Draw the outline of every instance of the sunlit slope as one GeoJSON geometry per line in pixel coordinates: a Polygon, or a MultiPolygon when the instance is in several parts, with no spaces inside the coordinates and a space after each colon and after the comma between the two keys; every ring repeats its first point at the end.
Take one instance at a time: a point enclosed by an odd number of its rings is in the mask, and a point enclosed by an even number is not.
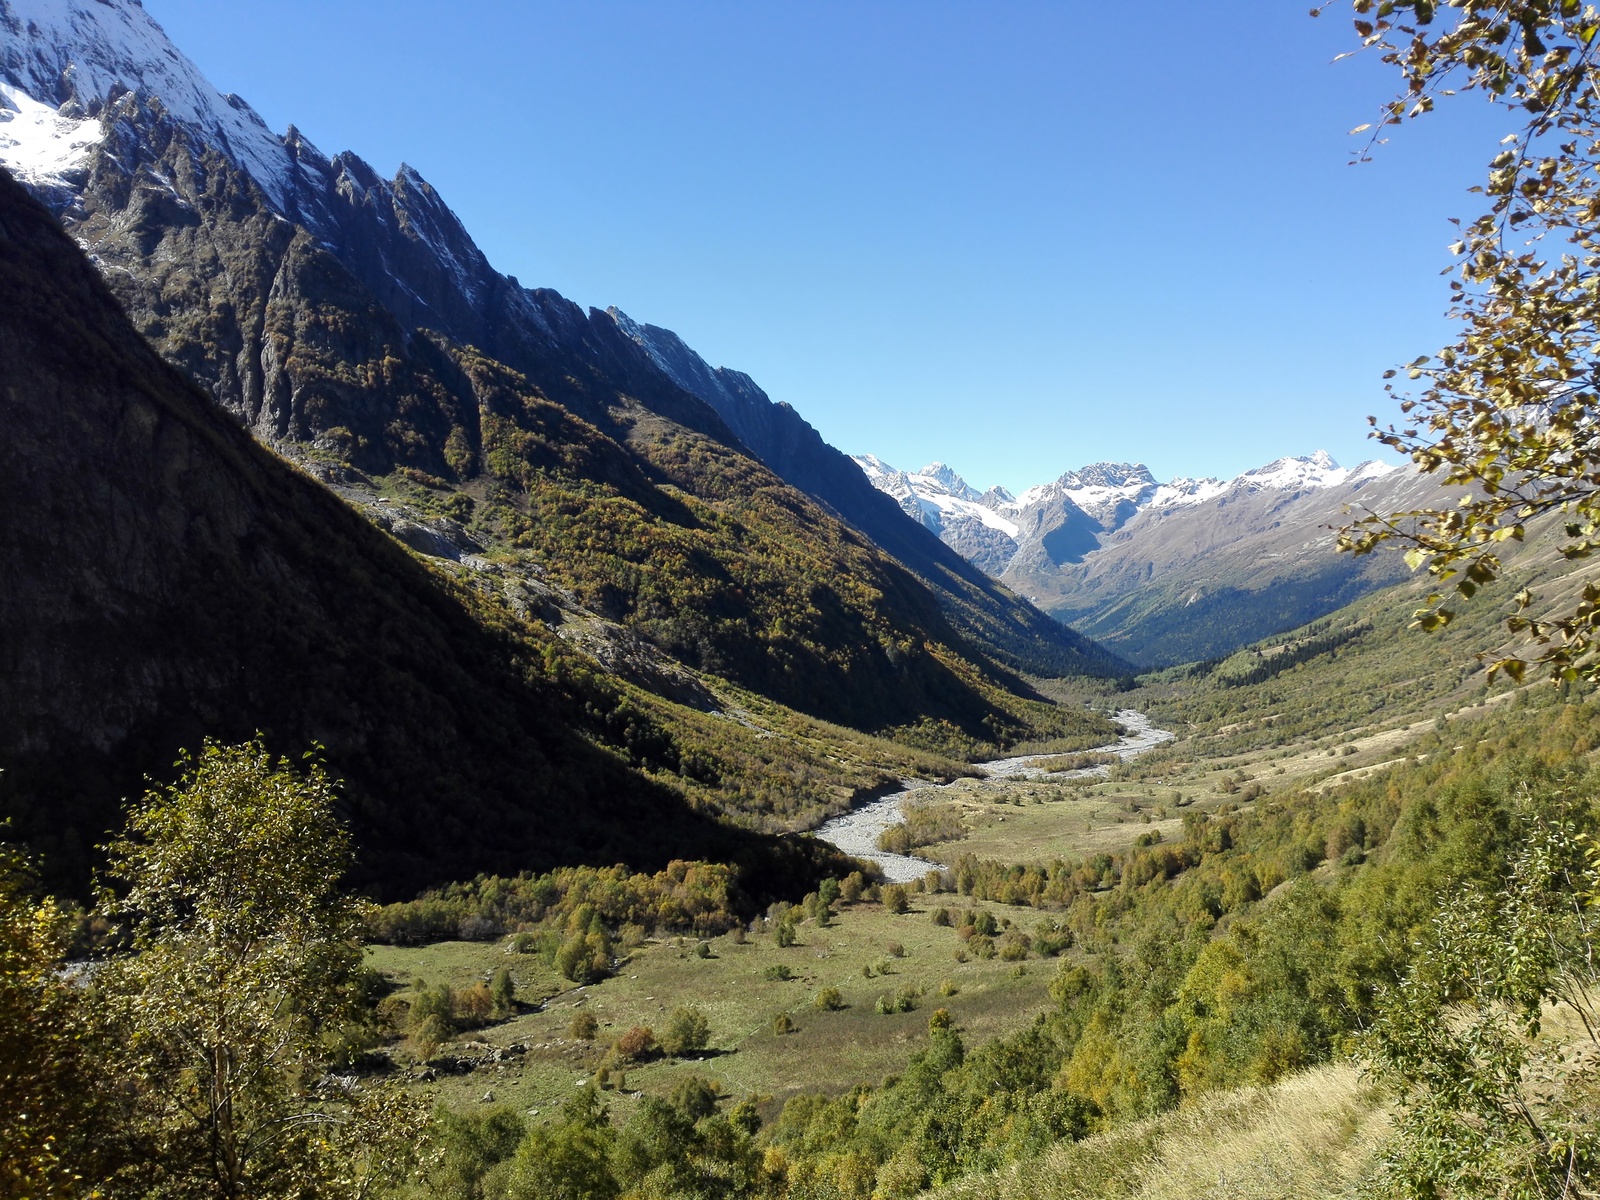
{"type": "Polygon", "coordinates": [[[1488,682],[1483,659],[1514,651],[1520,644],[1501,625],[1515,593],[1526,585],[1539,597],[1536,611],[1557,607],[1581,590],[1593,565],[1565,560],[1556,552],[1554,530],[1534,531],[1524,545],[1511,544],[1502,580],[1454,606],[1457,618],[1444,630],[1430,635],[1408,627],[1434,583],[1425,576],[1418,576],[1359,600],[1318,621],[1247,647],[1225,658],[1142,676],[1132,698],[1187,737],[1207,739],[1214,753],[1270,745],[1368,727],[1377,728],[1429,717],[1512,686],[1507,678],[1488,682]]]}

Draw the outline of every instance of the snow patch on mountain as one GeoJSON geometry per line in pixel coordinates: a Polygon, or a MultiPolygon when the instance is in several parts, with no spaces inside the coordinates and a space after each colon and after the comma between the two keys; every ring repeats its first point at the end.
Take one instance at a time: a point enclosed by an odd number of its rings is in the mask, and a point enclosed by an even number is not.
{"type": "Polygon", "coordinates": [[[0,82],[0,163],[22,182],[40,188],[67,186],[69,174],[83,165],[91,151],[105,136],[100,122],[89,118],[75,119],[35,100],[19,88],[0,82]]]}
{"type": "Polygon", "coordinates": [[[32,137],[17,138],[15,116],[10,123],[11,147],[0,143],[0,163],[19,174],[43,169],[57,177],[85,154],[83,123],[99,116],[109,101],[126,90],[158,98],[173,118],[194,127],[243,167],[281,209],[288,196],[293,161],[283,141],[242,98],[218,92],[135,0],[0,0],[0,80],[58,115],[58,125],[36,120],[32,137]]]}
{"type": "MultiPolygon", "coordinates": [[[[1298,493],[1355,486],[1400,469],[1374,460],[1350,469],[1340,467],[1325,450],[1307,456],[1282,458],[1229,479],[1179,477],[1160,484],[1144,464],[1099,462],[1068,472],[1052,482],[1028,488],[1015,497],[998,487],[980,495],[946,464],[934,463],[915,473],[901,472],[871,454],[854,456],[873,484],[898,502],[902,509],[978,563],[972,525],[980,524],[1010,539],[1011,553],[1027,558],[1032,540],[1040,540],[1049,551],[1049,538],[1066,536],[1057,530],[1073,524],[1076,539],[1105,537],[1145,510],[1177,510],[1202,505],[1233,493],[1255,493],[1269,490],[1298,493]],[[1086,514],[1089,521],[1086,534],[1081,526],[1086,514]]],[[[1010,562],[1003,544],[980,538],[984,569],[998,575],[1010,562]]]]}
{"type": "MultiPolygon", "coordinates": [[[[914,473],[902,472],[873,455],[852,456],[874,485],[897,501],[904,511],[936,533],[942,533],[952,521],[971,520],[1012,540],[1018,536],[1018,525],[1005,511],[1015,507],[1014,501],[1009,504],[995,495],[996,488],[989,493],[979,493],[946,464],[934,462],[914,473]]],[[[1000,497],[1010,495],[999,488],[1000,497]]]]}
{"type": "Polygon", "coordinates": [[[1258,490],[1266,488],[1283,491],[1320,490],[1339,486],[1351,481],[1359,473],[1361,478],[1373,478],[1399,468],[1374,461],[1361,464],[1355,469],[1342,468],[1323,450],[1312,455],[1298,458],[1282,458],[1259,468],[1244,473],[1232,481],[1231,486],[1258,490]]]}
{"type": "Polygon", "coordinates": [[[1232,482],[1210,477],[1199,478],[1178,477],[1157,488],[1148,502],[1150,507],[1163,508],[1200,504],[1215,498],[1228,490],[1232,482]]]}

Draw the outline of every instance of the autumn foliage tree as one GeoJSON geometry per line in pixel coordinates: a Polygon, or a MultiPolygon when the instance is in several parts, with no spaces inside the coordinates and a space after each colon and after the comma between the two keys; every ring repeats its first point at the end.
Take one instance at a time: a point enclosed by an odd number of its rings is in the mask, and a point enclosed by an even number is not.
{"type": "MultiPolygon", "coordinates": [[[[1427,569],[1442,586],[1416,615],[1419,628],[1437,630],[1455,618],[1457,605],[1502,574],[1501,550],[1546,516],[1558,525],[1560,553],[1573,560],[1588,559],[1600,546],[1600,232],[1600,40],[1600,14],[1575,0],[1351,0],[1361,45],[1399,70],[1403,89],[1382,108],[1372,142],[1388,127],[1425,115],[1443,98],[1471,92],[1507,109],[1520,124],[1488,165],[1482,213],[1459,224],[1452,312],[1462,330],[1456,343],[1401,368],[1418,390],[1398,392],[1403,421],[1374,430],[1377,438],[1456,490],[1460,501],[1440,508],[1370,515],[1344,532],[1343,545],[1359,554],[1393,541],[1405,545],[1411,566],[1427,569]]],[[[1600,676],[1600,585],[1590,581],[1573,600],[1548,607],[1526,588],[1517,595],[1506,625],[1532,643],[1524,654],[1495,657],[1489,666],[1519,680],[1533,667],[1558,680],[1600,676]]]]}
{"type": "Polygon", "coordinates": [[[91,1110],[81,997],[61,976],[68,922],[54,902],[31,895],[26,859],[10,848],[0,844],[0,1098],[0,1197],[55,1197],[81,1194],[89,1164],[84,1160],[81,1135],[91,1110]]]}
{"type": "Polygon", "coordinates": [[[102,1052],[131,1109],[124,1117],[140,1153],[122,1184],[137,1192],[175,1198],[363,1197],[407,1167],[424,1116],[414,1104],[377,1085],[341,1083],[328,1074],[339,1028],[358,1014],[363,904],[338,886],[350,862],[349,838],[334,812],[335,787],[314,759],[298,767],[255,742],[233,747],[211,743],[183,761],[180,781],[147,794],[130,812],[126,834],[109,846],[109,877],[119,888],[102,898],[105,909],[125,922],[131,947],[105,964],[96,979],[103,1021],[102,1052]]]}

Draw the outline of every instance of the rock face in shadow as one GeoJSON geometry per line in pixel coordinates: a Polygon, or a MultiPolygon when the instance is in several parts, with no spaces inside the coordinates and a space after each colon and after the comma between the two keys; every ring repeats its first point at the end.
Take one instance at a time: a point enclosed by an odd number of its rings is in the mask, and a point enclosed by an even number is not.
{"type": "Polygon", "coordinates": [[[45,854],[58,881],[80,884],[91,849],[118,823],[119,800],[142,789],[146,775],[170,779],[176,753],[208,736],[237,741],[260,731],[274,750],[296,753],[317,742],[346,785],[345,800],[359,848],[360,882],[390,897],[481,871],[511,872],[579,861],[660,865],[674,857],[707,857],[759,866],[753,879],[803,877],[808,850],[717,824],[604,746],[603,721],[625,698],[619,686],[584,673],[577,658],[494,596],[432,571],[322,486],[260,445],[143,341],[94,269],[43,208],[0,171],[0,555],[0,807],[45,854]]]}

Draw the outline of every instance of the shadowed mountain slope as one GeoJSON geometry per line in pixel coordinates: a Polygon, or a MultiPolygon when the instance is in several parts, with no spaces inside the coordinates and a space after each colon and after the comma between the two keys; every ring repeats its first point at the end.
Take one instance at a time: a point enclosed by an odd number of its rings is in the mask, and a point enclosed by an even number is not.
{"type": "Polygon", "coordinates": [[[207,736],[241,740],[258,730],[286,753],[318,741],[343,779],[365,883],[393,896],[439,880],[580,861],[658,865],[673,857],[709,857],[760,866],[755,877],[773,886],[803,873],[813,847],[730,828],[651,772],[682,765],[687,752],[622,685],[597,674],[541,625],[520,621],[500,598],[435,573],[310,478],[265,450],[153,352],[132,327],[97,273],[44,209],[0,171],[0,562],[0,747],[4,808],[64,878],[80,877],[89,850],[117,821],[118,798],[138,792],[146,773],[168,777],[175,753],[207,736]]]}
{"type": "MultiPolygon", "coordinates": [[[[125,91],[101,110],[104,141],[93,149],[63,219],[95,260],[141,332],[265,442],[298,461],[369,512],[383,500],[408,521],[453,519],[469,544],[541,585],[553,586],[684,663],[823,719],[933,745],[997,744],[1085,725],[1082,716],[1053,714],[948,620],[937,598],[915,575],[749,456],[715,411],[670,381],[608,317],[587,315],[562,299],[477,275],[469,244],[446,243],[448,209],[425,207],[433,192],[407,171],[381,190],[390,208],[353,227],[333,221],[329,195],[311,226],[283,220],[253,176],[172,118],[160,101],[125,91]],[[438,317],[452,294],[475,296],[489,314],[482,327],[462,326],[504,355],[504,360],[431,328],[408,327],[347,265],[365,245],[374,261],[396,263],[405,256],[385,241],[394,226],[428,233],[436,263],[451,263],[451,287],[422,310],[426,280],[416,279],[410,316],[438,317]],[[494,295],[510,307],[495,317],[494,295]]],[[[330,197],[369,195],[353,212],[372,214],[371,179],[342,160],[330,197]]],[[[309,206],[312,150],[290,136],[298,155],[290,194],[309,206]]]]}
{"type": "MultiPolygon", "coordinates": [[[[1012,670],[1115,673],[1125,665],[1052,622],[877,506],[858,478],[836,487],[842,457],[817,443],[792,462],[747,445],[730,421],[605,315],[497,273],[435,190],[408,166],[386,180],[351,153],[326,157],[294,128],[276,136],[240,97],[220,95],[134,0],[0,0],[0,163],[12,165],[90,250],[142,333],[273,448],[323,468],[323,477],[350,488],[417,483],[463,524],[478,504],[472,536],[492,551],[523,551],[588,604],[681,657],[827,718],[885,728],[929,718],[973,732],[991,709],[957,698],[944,667],[908,681],[896,662],[860,657],[858,647],[931,645],[964,677],[984,676],[1003,691],[1019,687],[980,661],[990,652],[1012,670]],[[661,514],[688,499],[739,512],[756,545],[733,548],[704,522],[689,538],[723,583],[690,603],[675,595],[665,616],[639,575],[682,570],[682,561],[654,557],[639,538],[619,556],[609,534],[555,547],[526,544],[546,519],[518,462],[523,420],[481,421],[482,397],[439,357],[502,367],[500,381],[566,412],[610,442],[601,478],[567,456],[569,482],[614,488],[661,514]],[[751,548],[765,562],[794,551],[786,603],[773,610],[770,585],[732,563],[751,548]],[[831,550],[853,536],[829,527],[839,513],[895,556],[831,550]],[[865,592],[812,605],[802,593],[844,577],[865,592]],[[807,616],[812,606],[846,615],[829,630],[807,616]],[[850,661],[849,678],[812,668],[820,660],[850,661]],[[751,448],[769,470],[740,463],[751,448]],[[798,487],[797,497],[779,496],[780,479],[798,487]],[[822,495],[831,512],[819,511],[806,494],[822,495]]],[[[751,384],[748,408],[777,410],[751,384]]],[[[570,496],[563,504],[593,508],[593,496],[570,496]]],[[[539,462],[540,486],[553,470],[539,462]]]]}

